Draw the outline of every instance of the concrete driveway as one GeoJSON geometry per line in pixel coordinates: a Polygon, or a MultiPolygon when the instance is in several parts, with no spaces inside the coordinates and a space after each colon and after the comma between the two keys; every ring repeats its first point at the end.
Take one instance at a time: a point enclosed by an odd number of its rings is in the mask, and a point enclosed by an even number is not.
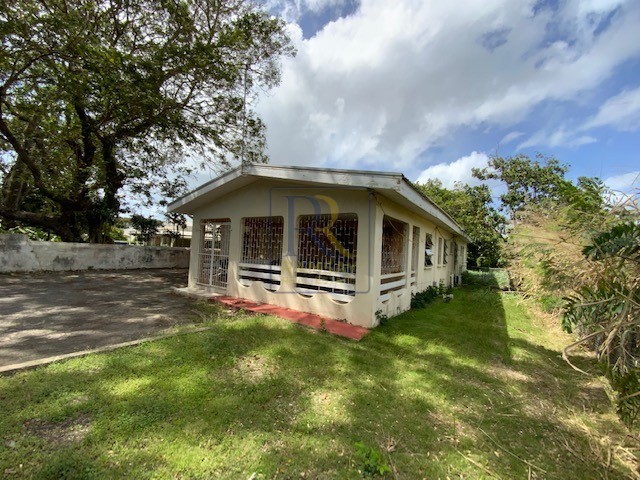
{"type": "Polygon", "coordinates": [[[179,296],[171,292],[171,286],[185,286],[187,281],[187,270],[156,269],[148,270],[70,272],[54,272],[31,274],[0,274],[0,367],[106,346],[159,334],[164,330],[177,324],[192,323],[194,317],[191,313],[193,300],[179,296]]]}

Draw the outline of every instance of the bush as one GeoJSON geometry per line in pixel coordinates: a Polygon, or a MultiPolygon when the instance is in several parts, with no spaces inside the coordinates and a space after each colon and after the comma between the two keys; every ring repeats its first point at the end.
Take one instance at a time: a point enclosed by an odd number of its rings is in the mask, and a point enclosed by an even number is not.
{"type": "Polygon", "coordinates": [[[418,292],[412,295],[411,304],[411,309],[417,309],[426,307],[430,303],[440,296],[450,294],[453,288],[449,287],[446,287],[442,282],[437,286],[430,286],[426,289],[420,292],[418,292]]]}
{"type": "Polygon", "coordinates": [[[357,442],[355,445],[355,457],[357,464],[357,468],[364,477],[372,477],[384,474],[391,471],[390,467],[387,465],[381,452],[368,446],[362,442],[357,442]]]}

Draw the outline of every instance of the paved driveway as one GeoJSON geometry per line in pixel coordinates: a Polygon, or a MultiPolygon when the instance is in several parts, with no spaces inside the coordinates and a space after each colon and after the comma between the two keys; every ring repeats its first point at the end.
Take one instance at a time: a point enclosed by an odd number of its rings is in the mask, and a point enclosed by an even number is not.
{"type": "Polygon", "coordinates": [[[173,294],[170,287],[187,285],[187,270],[156,269],[150,270],[69,272],[26,274],[0,274],[0,367],[124,342],[160,333],[167,328],[180,323],[191,323],[194,317],[190,312],[193,300],[173,294]]]}

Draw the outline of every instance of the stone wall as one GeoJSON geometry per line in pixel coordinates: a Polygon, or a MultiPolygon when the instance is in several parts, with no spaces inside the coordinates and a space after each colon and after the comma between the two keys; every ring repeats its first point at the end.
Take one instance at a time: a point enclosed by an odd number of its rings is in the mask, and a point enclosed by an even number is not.
{"type": "Polygon", "coordinates": [[[189,249],[185,248],[152,247],[146,246],[93,244],[31,241],[24,235],[18,234],[0,235],[0,273],[17,272],[112,269],[171,268],[188,268],[189,262],[189,249]]]}

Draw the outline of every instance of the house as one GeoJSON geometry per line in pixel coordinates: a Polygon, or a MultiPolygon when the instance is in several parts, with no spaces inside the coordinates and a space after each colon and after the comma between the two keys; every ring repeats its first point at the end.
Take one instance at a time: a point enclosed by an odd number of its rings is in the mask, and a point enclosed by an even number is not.
{"type": "Polygon", "coordinates": [[[185,226],[169,221],[163,222],[158,231],[149,241],[147,245],[154,246],[181,247],[190,247],[192,235],[192,227],[191,220],[187,217],[185,226]]]}
{"type": "Polygon", "coordinates": [[[410,308],[411,295],[433,285],[453,285],[458,282],[466,264],[468,237],[452,218],[422,194],[400,173],[276,166],[257,164],[239,167],[203,185],[169,205],[169,212],[193,215],[193,232],[189,273],[189,288],[201,289],[316,314],[371,328],[377,325],[382,315],[393,316],[410,308]]]}

